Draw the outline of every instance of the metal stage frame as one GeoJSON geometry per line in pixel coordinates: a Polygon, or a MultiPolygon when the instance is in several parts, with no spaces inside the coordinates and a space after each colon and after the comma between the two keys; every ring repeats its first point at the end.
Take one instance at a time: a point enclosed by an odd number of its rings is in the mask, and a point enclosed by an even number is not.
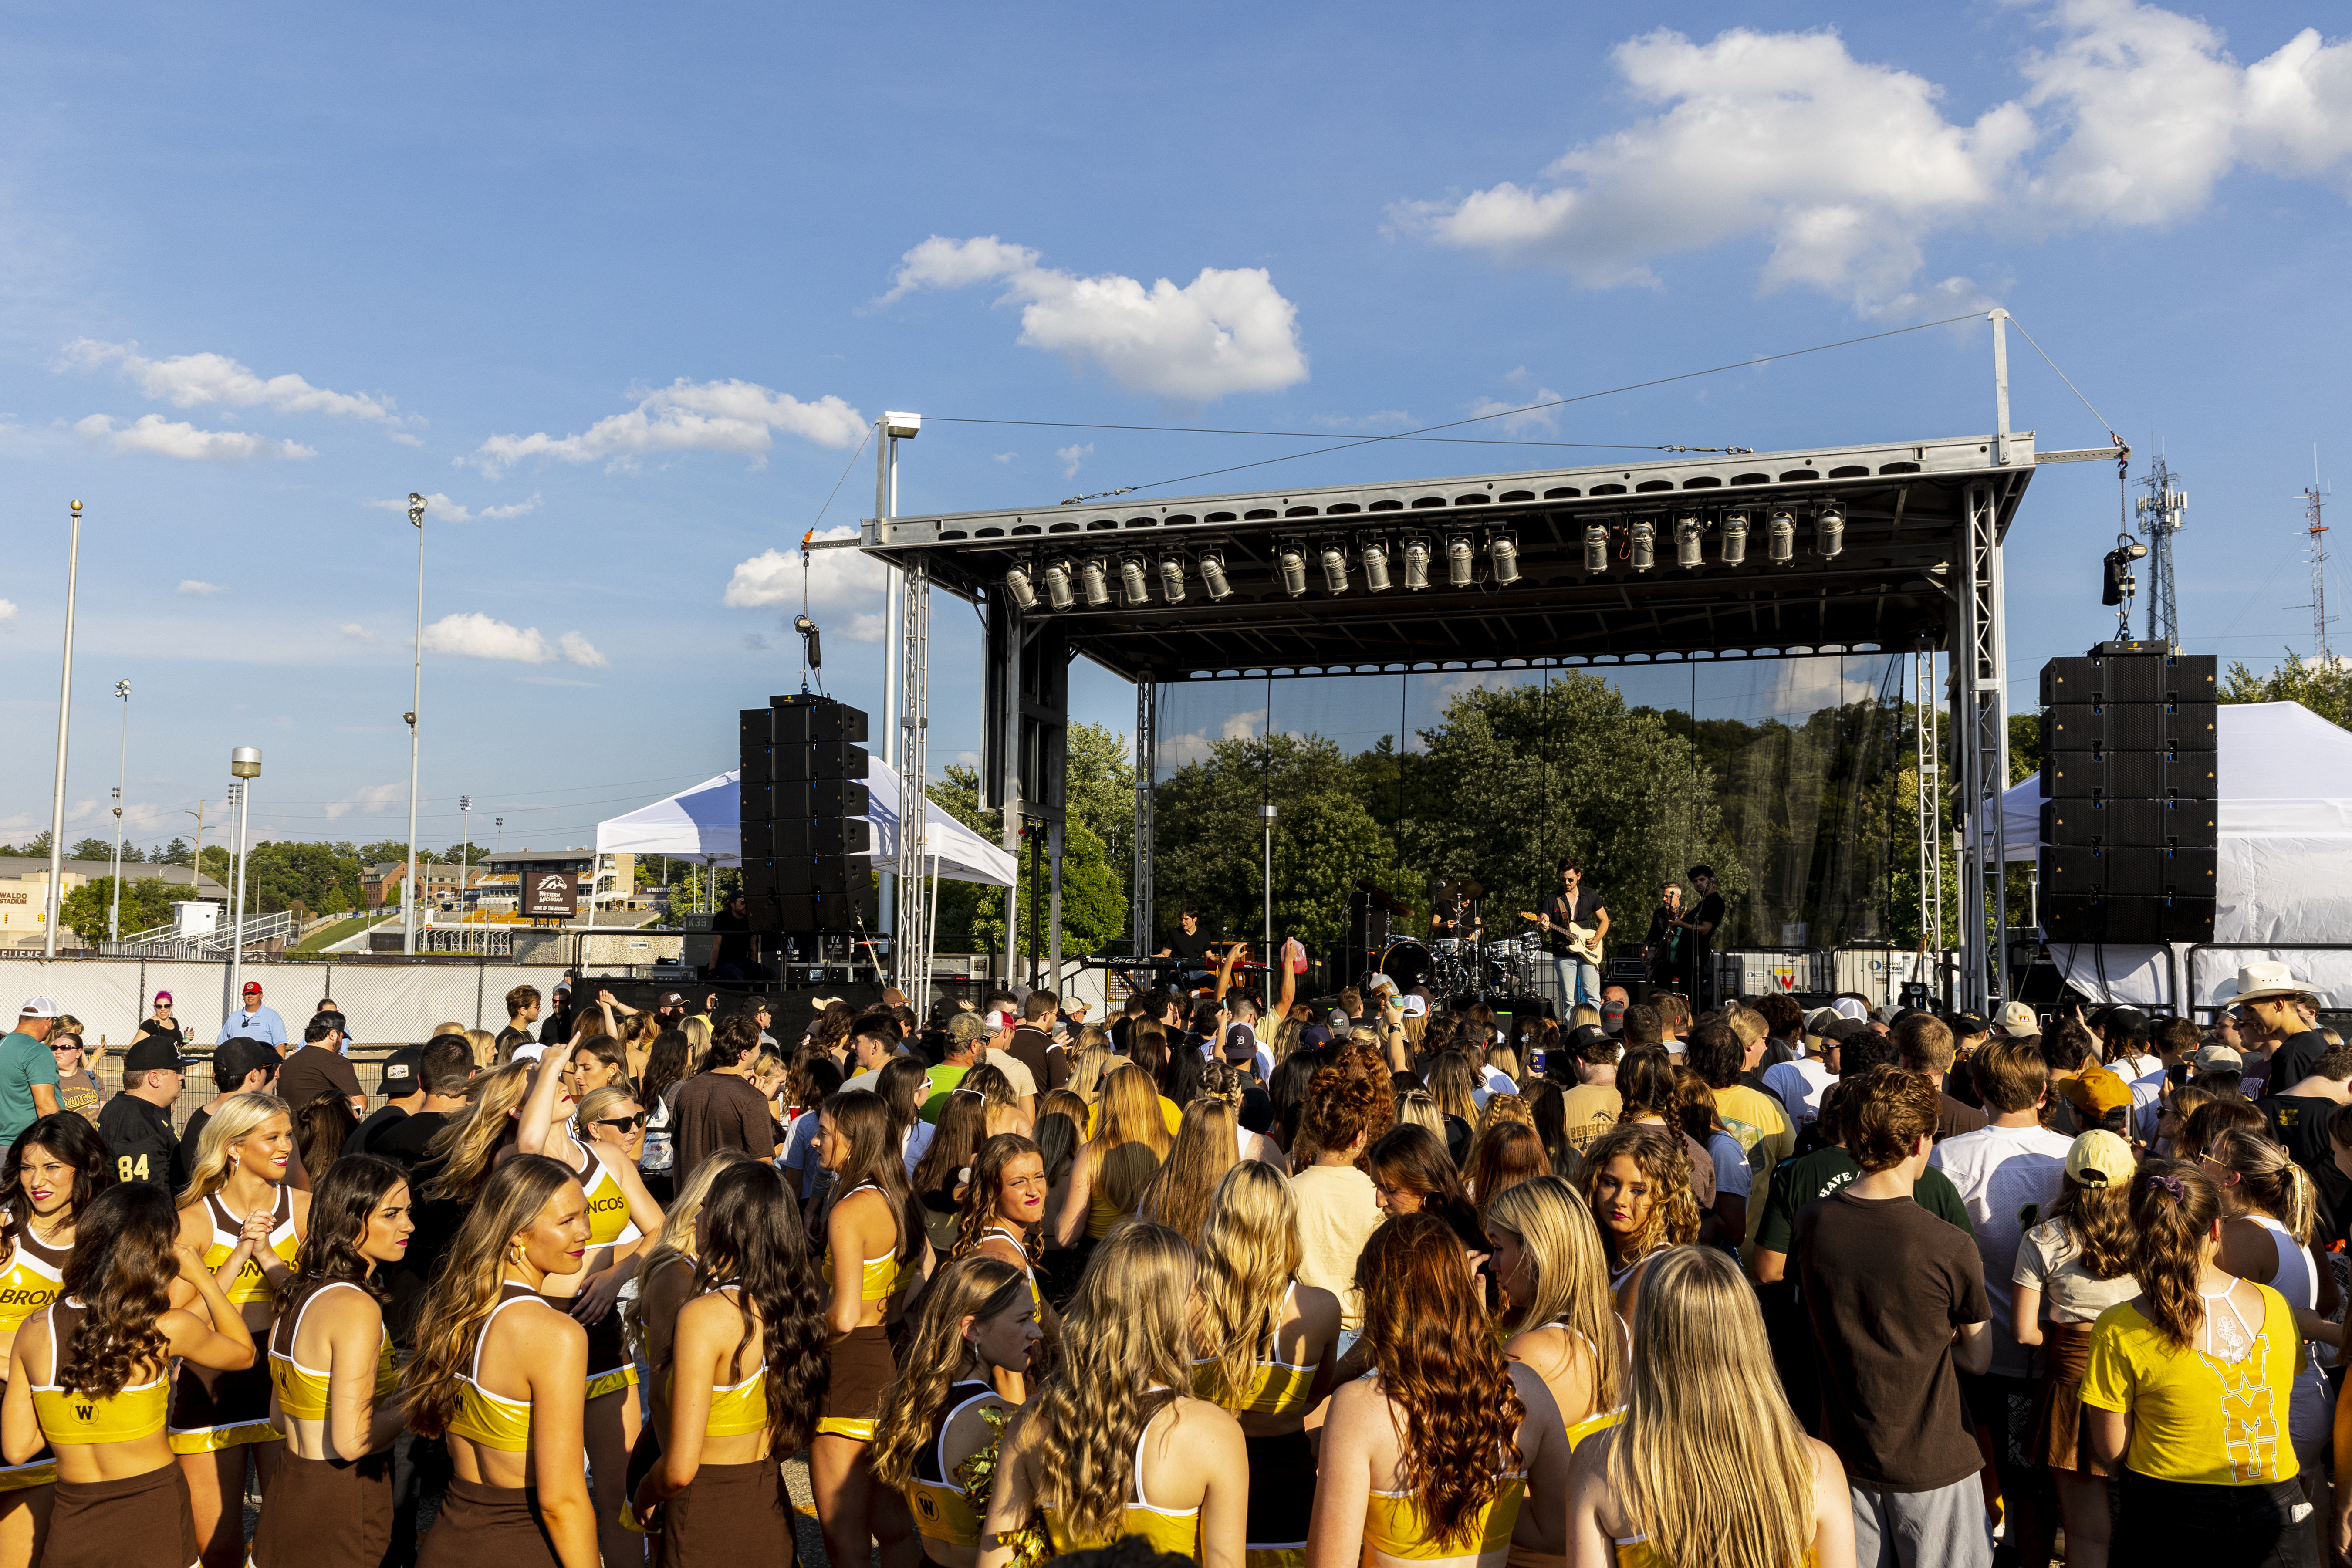
{"type": "MultiPolygon", "coordinates": [[[[1181,681],[1497,668],[1586,668],[1886,651],[1915,654],[1914,700],[1930,696],[1934,654],[1944,652],[1957,809],[1990,826],[1961,851],[1960,1005],[1982,1013],[2009,995],[2002,826],[1998,799],[2009,775],[2001,546],[2038,465],[2116,458],[2116,448],[2037,453],[2032,432],[2009,432],[2005,367],[1996,315],[1996,430],[1993,434],[1379,483],[1279,489],[1180,499],[899,517],[882,505],[851,542],[891,568],[898,728],[904,740],[902,823],[922,822],[921,742],[928,724],[928,598],[938,588],[979,606],[986,626],[987,707],[982,805],[1004,812],[1004,847],[1018,858],[1024,831],[1045,830],[1051,962],[1058,968],[1067,663],[1081,655],[1137,683],[1137,789],[1133,917],[1139,952],[1153,945],[1152,784],[1159,685],[1181,681]]],[[[893,927],[911,1002],[929,977],[929,923],[907,897],[893,927]]],[[[1940,884],[1940,770],[1924,752],[1918,823],[1922,876],[1940,884]]],[[[918,887],[909,835],[901,835],[900,886],[918,887]]],[[[1014,973],[1017,921],[1007,919],[1007,974],[1014,973]]]]}

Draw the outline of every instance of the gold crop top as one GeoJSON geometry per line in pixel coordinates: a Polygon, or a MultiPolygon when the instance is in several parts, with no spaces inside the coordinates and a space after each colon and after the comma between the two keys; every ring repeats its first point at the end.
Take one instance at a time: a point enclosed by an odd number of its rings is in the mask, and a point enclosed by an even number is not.
{"type": "MultiPolygon", "coordinates": [[[[205,1199],[215,1231],[203,1259],[207,1269],[216,1272],[238,1247],[243,1223],[226,1210],[217,1194],[209,1194],[205,1199]]],[[[290,1187],[280,1186],[268,1247],[289,1269],[297,1264],[300,1245],[294,1215],[290,1187]]],[[[229,1302],[239,1306],[274,1301],[275,1293],[257,1257],[249,1255],[236,1277],[224,1289],[229,1302]]]]}
{"type": "MultiPolygon", "coordinates": [[[[1256,1362],[1254,1379],[1243,1395],[1239,1412],[1265,1415],[1300,1415],[1312,1407],[1310,1397],[1318,1367],[1312,1363],[1302,1365],[1281,1361],[1277,1353],[1272,1358],[1256,1362]]],[[[1223,1382],[1216,1360],[1205,1358],[1193,1361],[1193,1392],[1197,1397],[1225,1406],[1223,1382]]],[[[1286,1311],[1296,1292],[1295,1281],[1284,1296],[1286,1311]]]]}
{"type": "MultiPolygon", "coordinates": [[[[767,1368],[763,1358],[751,1376],[734,1384],[715,1386],[705,1426],[705,1436],[713,1437],[754,1435],[768,1426],[768,1410],[765,1388],[767,1368]]],[[[674,1369],[665,1385],[675,1391],[674,1369]]],[[[736,1288],[723,1285],[715,1293],[725,1294],[736,1288]]]]}
{"type": "Polygon", "coordinates": [[[448,1424],[448,1432],[496,1451],[521,1453],[530,1449],[531,1431],[531,1407],[529,1401],[499,1394],[483,1388],[478,1382],[480,1356],[489,1331],[499,1314],[522,1301],[536,1303],[541,1310],[553,1310],[538,1293],[511,1280],[501,1285],[501,1298],[478,1330],[470,1370],[459,1379],[455,1412],[448,1424]]]}
{"type": "Polygon", "coordinates": [[[170,1382],[160,1368],[151,1381],[126,1388],[112,1396],[96,1397],[64,1388],[58,1380],[57,1367],[84,1309],[78,1300],[64,1299],[47,1309],[50,1336],[50,1371],[47,1379],[35,1381],[31,1386],[36,1415],[45,1436],[53,1446],[131,1442],[163,1434],[170,1404],[170,1382]]]}
{"type": "Polygon", "coordinates": [[[587,1162],[587,1169],[577,1171],[587,1200],[591,1227],[590,1245],[592,1248],[625,1244],[643,1237],[631,1215],[625,1191],[612,1169],[583,1138],[575,1136],[578,1151],[587,1162]]]}
{"type": "MultiPolygon", "coordinates": [[[[301,1322],[313,1302],[328,1290],[337,1288],[362,1289],[352,1282],[338,1280],[320,1285],[303,1299],[299,1310],[289,1318],[282,1315],[273,1332],[268,1352],[270,1378],[281,1410],[291,1418],[325,1421],[330,1414],[331,1373],[304,1367],[295,1356],[301,1322]]],[[[380,1405],[396,1390],[401,1380],[387,1330],[378,1346],[373,1400],[380,1405]]]]}
{"type": "Polygon", "coordinates": [[[983,1521],[945,1466],[943,1442],[954,1419],[977,1404],[1003,1400],[990,1384],[975,1380],[954,1384],[948,1392],[947,1405],[932,1441],[918,1452],[914,1476],[906,1483],[904,1493],[921,1536],[948,1547],[974,1548],[981,1546],[983,1521]]]}
{"type": "Polygon", "coordinates": [[[14,1333],[36,1312],[50,1305],[61,1292],[62,1271],[71,1249],[48,1247],[32,1236],[26,1224],[15,1225],[14,1247],[5,1270],[0,1270],[0,1332],[14,1333]]]}
{"type": "MultiPolygon", "coordinates": [[[[860,1299],[868,1302],[885,1301],[899,1294],[918,1273],[918,1264],[899,1260],[896,1247],[891,1252],[862,1261],[860,1299]]],[[[835,1257],[829,1241],[822,1263],[827,1280],[833,1278],[835,1257]]],[[[835,1207],[859,1191],[882,1191],[870,1184],[862,1184],[841,1195],[835,1207]]]]}

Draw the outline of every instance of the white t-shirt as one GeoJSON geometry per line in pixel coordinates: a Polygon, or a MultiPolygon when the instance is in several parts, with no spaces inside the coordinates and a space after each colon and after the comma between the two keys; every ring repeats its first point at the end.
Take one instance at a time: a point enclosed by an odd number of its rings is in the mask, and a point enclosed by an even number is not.
{"type": "Polygon", "coordinates": [[[1473,1091],[1474,1104],[1483,1111],[1490,1099],[1496,1094],[1517,1094],[1517,1085],[1509,1077],[1492,1066],[1481,1064],[1482,1081],[1473,1091]]]}
{"type": "Polygon", "coordinates": [[[1808,1056],[1772,1065],[1763,1075],[1763,1087],[1782,1100],[1792,1123],[1800,1125],[1818,1120],[1822,1098],[1833,1077],[1820,1058],[1808,1056]]]}
{"type": "Polygon", "coordinates": [[[2113,1279],[2100,1280],[2086,1273],[2079,1249],[2063,1219],[2052,1219],[2037,1225],[2022,1236],[2011,1278],[2014,1285],[2036,1288],[2043,1293],[2046,1314],[2052,1322],[2078,1324],[2094,1322],[2107,1307],[2137,1296],[2140,1285],[2128,1270],[2113,1279]]]}
{"type": "Polygon", "coordinates": [[[2023,1230],[2039,1222],[2062,1192],[2064,1163],[2073,1140],[2041,1127],[1990,1127],[1936,1144],[1929,1161],[1953,1182],[1969,1215],[1984,1265],[1985,1284],[1991,1309],[1992,1374],[2024,1378],[2032,1371],[2027,1351],[2017,1344],[2010,1329],[2015,1270],[2023,1230]]]}
{"type": "Polygon", "coordinates": [[[1036,1093],[1036,1085],[1030,1070],[1019,1058],[1002,1049],[988,1049],[983,1052],[984,1064],[995,1067],[1004,1073],[1016,1098],[1031,1097],[1036,1093]]]}
{"type": "Polygon", "coordinates": [[[2164,1069],[2161,1058],[2153,1055],[2119,1058],[2112,1066],[2112,1069],[2128,1081],[2137,1082],[2153,1078],[2161,1079],[2164,1069]]]}

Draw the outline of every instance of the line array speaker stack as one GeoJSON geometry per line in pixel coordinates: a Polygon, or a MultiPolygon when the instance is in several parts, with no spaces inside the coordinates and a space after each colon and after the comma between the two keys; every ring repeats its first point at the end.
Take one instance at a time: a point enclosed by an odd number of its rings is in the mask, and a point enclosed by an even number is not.
{"type": "Polygon", "coordinates": [[[2041,920],[2049,942],[2139,944],[2210,941],[2213,932],[2218,849],[2218,746],[2215,657],[2176,655],[2160,643],[2109,642],[2082,658],[2053,658],[2041,673],[2042,761],[2039,858],[2041,920]]]}
{"type": "Polygon", "coordinates": [[[865,712],[829,698],[803,694],[773,698],[767,708],[740,710],[740,825],[743,880],[752,930],[791,937],[803,957],[814,957],[827,945],[822,939],[871,928],[877,917],[871,875],[863,856],[871,850],[865,712]]]}

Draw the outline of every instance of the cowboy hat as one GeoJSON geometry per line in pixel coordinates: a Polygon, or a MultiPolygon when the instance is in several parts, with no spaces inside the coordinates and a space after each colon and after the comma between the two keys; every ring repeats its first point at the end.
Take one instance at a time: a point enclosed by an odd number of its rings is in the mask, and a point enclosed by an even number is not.
{"type": "Polygon", "coordinates": [[[2263,961],[2242,966],[2233,983],[2226,982],[2216,989],[2215,1002],[2223,1006],[2277,997],[2308,995],[2325,1005],[2327,997],[2315,986],[2296,980],[2285,962],[2263,961]]]}

